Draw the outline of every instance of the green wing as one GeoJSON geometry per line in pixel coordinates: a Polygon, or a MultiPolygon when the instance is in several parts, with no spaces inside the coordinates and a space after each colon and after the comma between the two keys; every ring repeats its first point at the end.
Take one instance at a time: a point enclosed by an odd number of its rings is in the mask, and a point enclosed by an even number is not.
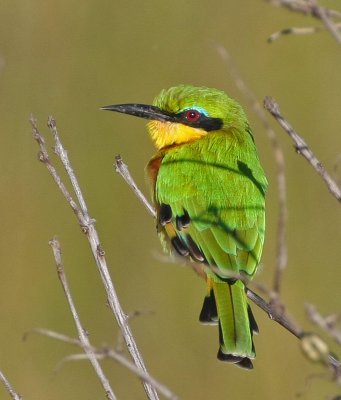
{"type": "Polygon", "coordinates": [[[232,271],[238,273],[242,271],[251,277],[255,272],[260,259],[264,240],[265,219],[264,212],[264,196],[267,183],[253,144],[251,140],[242,147],[232,144],[226,134],[215,135],[210,134],[204,139],[168,150],[163,158],[159,169],[155,186],[155,201],[158,207],[161,224],[161,235],[166,242],[171,242],[177,251],[198,261],[203,261],[218,268],[222,277],[232,271]]]}

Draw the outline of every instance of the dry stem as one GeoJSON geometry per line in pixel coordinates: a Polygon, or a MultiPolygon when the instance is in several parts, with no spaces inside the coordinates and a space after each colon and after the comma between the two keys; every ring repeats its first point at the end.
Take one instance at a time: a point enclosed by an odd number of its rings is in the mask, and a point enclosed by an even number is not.
{"type": "MultiPolygon", "coordinates": [[[[131,371],[143,380],[150,383],[154,387],[168,400],[177,400],[178,398],[170,389],[156,380],[155,378],[139,369],[119,351],[116,351],[107,346],[97,347],[90,345],[89,347],[97,360],[109,358],[117,362],[131,371]]],[[[24,337],[26,339],[29,334],[36,333],[73,345],[83,348],[81,340],[50,330],[41,328],[36,328],[31,331],[26,333],[24,337]]],[[[87,355],[83,354],[74,354],[66,357],[56,366],[55,370],[58,370],[65,362],[83,360],[87,358],[87,355]]]]}
{"type": "MultiPolygon", "coordinates": [[[[317,0],[270,0],[270,3],[279,6],[289,9],[289,10],[311,16],[319,20],[323,23],[325,29],[328,30],[335,39],[340,46],[341,44],[341,34],[339,30],[341,24],[333,22],[333,18],[341,18],[341,12],[336,10],[328,9],[319,5],[317,0]]],[[[288,28],[276,33],[272,34],[269,39],[270,42],[276,39],[281,35],[290,33],[294,34],[311,33],[320,31],[323,27],[311,28],[288,28]]]]}
{"type": "MultiPolygon", "coordinates": [[[[58,134],[55,121],[51,116],[48,120],[48,125],[55,141],[55,151],[61,160],[73,186],[79,205],[75,202],[52,164],[45,145],[45,141],[38,129],[36,119],[32,116],[30,120],[33,130],[33,136],[40,148],[39,156],[39,160],[43,162],[52,176],[55,182],[75,214],[83,231],[87,237],[108,297],[108,301],[110,308],[116,319],[125,341],[128,349],[137,368],[146,373],[146,368],[127,321],[127,316],[123,311],[118,298],[117,294],[110,276],[105,257],[105,253],[100,243],[98,235],[94,225],[94,220],[90,217],[81,191],[70,162],[68,158],[67,153],[63,147],[58,134]]],[[[143,381],[143,385],[149,400],[157,400],[158,396],[156,390],[147,382],[143,381]]]]}
{"type": "Polygon", "coordinates": [[[286,131],[293,141],[296,149],[297,153],[303,156],[314,169],[322,178],[327,186],[331,194],[341,203],[341,189],[325,169],[309,147],[300,135],[295,131],[291,125],[282,115],[280,111],[279,106],[275,99],[270,97],[266,97],[264,101],[264,106],[273,116],[282,127],[286,131]]]}
{"type": "Polygon", "coordinates": [[[22,398],[13,388],[11,384],[6,377],[2,371],[0,369],[0,381],[2,382],[6,389],[12,399],[13,400],[21,400],[22,398]]]}
{"type": "Polygon", "coordinates": [[[64,293],[68,302],[76,327],[78,333],[80,345],[85,352],[87,357],[91,363],[106,393],[107,398],[110,400],[116,400],[117,398],[114,394],[109,382],[102,369],[99,363],[91,345],[86,331],[82,325],[71,294],[65,273],[64,268],[62,261],[60,244],[57,238],[55,236],[49,243],[52,248],[56,264],[58,276],[63,288],[64,293]]]}

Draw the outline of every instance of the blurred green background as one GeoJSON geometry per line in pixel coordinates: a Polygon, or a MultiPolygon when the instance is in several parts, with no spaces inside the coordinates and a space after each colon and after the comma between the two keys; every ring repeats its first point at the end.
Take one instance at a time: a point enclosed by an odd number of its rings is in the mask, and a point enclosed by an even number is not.
{"type": "MultiPolygon", "coordinates": [[[[183,399],[288,399],[305,389],[305,397],[313,400],[338,393],[337,387],[326,380],[314,379],[305,387],[308,375],[324,372],[320,366],[311,364],[300,352],[298,341],[254,306],[261,333],[255,340],[258,354],[252,373],[216,361],[218,333],[216,328],[200,326],[197,320],[205,290],[204,283],[187,268],[160,260],[161,250],[152,220],[113,168],[114,156],[120,152],[140,186],[148,193],[144,178],[144,167],[153,151],[142,120],[99,111],[102,105],[129,102],[149,103],[161,89],[180,83],[210,86],[225,90],[244,105],[254,130],[259,152],[270,182],[267,204],[267,237],[262,266],[257,281],[271,286],[275,261],[277,212],[276,171],[273,154],[263,128],[235,86],[213,44],[219,43],[228,49],[247,84],[261,102],[265,95],[273,95],[279,102],[283,112],[310,145],[327,168],[332,172],[341,144],[340,125],[341,49],[328,33],[283,38],[270,45],[265,41],[272,32],[291,26],[317,25],[317,21],[272,6],[264,1],[126,1],[15,0],[1,3],[0,28],[1,197],[0,366],[17,390],[27,399],[97,399],[106,397],[94,373],[87,361],[65,363],[56,373],[53,368],[67,355],[80,350],[45,337],[33,335],[23,342],[22,335],[31,328],[42,327],[76,336],[74,325],[55,271],[54,261],[48,240],[57,233],[62,245],[64,261],[71,288],[83,322],[94,344],[117,345],[118,329],[106,304],[106,297],[85,238],[80,232],[75,218],[43,165],[37,162],[37,145],[32,139],[28,117],[33,112],[52,146],[46,124],[48,115],[53,115],[82,187],[92,216],[97,220],[97,227],[120,299],[126,312],[141,310],[147,314],[132,320],[131,325],[149,371],[183,399]]],[[[271,121],[276,129],[285,154],[289,212],[288,229],[289,262],[283,284],[283,300],[296,321],[306,329],[313,329],[304,314],[304,302],[313,302],[324,313],[340,311],[340,206],[328,193],[323,182],[303,159],[296,155],[287,136],[271,121]]],[[[138,378],[121,366],[105,360],[103,366],[119,399],[145,399],[138,378]]],[[[0,399],[10,398],[0,384],[0,399]]],[[[340,350],[331,343],[331,349],[340,354],[340,350]]]]}

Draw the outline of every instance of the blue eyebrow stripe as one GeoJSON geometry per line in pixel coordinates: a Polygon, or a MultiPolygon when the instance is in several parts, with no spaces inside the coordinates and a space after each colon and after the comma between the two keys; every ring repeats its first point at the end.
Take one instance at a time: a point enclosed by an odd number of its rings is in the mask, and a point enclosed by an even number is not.
{"type": "Polygon", "coordinates": [[[204,115],[207,117],[209,116],[209,115],[206,109],[205,109],[201,107],[195,106],[191,106],[193,107],[188,107],[183,110],[183,111],[194,110],[195,110],[204,115]]]}

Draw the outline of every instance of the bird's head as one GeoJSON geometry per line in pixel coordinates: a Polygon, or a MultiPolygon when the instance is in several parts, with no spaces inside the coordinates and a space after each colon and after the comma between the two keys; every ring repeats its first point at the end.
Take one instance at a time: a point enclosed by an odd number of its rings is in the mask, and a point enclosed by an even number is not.
{"type": "Polygon", "coordinates": [[[237,102],[230,98],[222,91],[215,89],[203,87],[197,87],[186,85],[181,85],[162,91],[154,100],[153,105],[135,104],[127,104],[113,105],[102,107],[102,109],[124,113],[148,119],[148,130],[157,148],[160,149],[170,146],[190,142],[199,139],[213,131],[223,130],[227,132],[234,128],[241,131],[249,128],[246,117],[241,107],[237,102]]]}

